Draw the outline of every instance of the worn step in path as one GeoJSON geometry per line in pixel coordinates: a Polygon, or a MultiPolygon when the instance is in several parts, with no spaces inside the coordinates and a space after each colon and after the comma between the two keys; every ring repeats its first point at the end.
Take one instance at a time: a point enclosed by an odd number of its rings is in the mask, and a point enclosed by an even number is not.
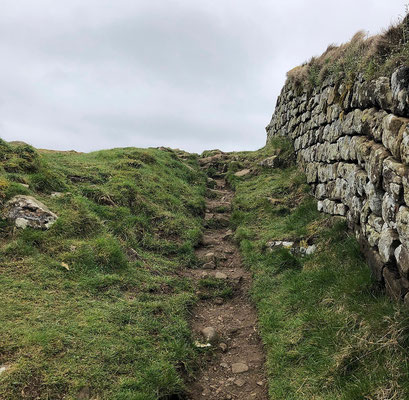
{"type": "Polygon", "coordinates": [[[265,358],[261,341],[257,329],[256,311],[250,299],[251,274],[243,267],[238,250],[232,239],[232,233],[225,222],[229,220],[233,192],[228,188],[224,179],[216,179],[217,190],[212,190],[206,204],[205,230],[202,247],[197,249],[197,255],[202,264],[201,268],[188,270],[187,274],[198,284],[200,280],[211,278],[225,282],[232,290],[232,296],[225,298],[217,297],[201,300],[193,311],[192,328],[197,341],[197,347],[212,348],[213,352],[205,351],[205,360],[195,381],[190,384],[188,390],[188,399],[195,400],[205,399],[214,400],[238,399],[243,400],[267,400],[267,382],[264,369],[265,358]]]}

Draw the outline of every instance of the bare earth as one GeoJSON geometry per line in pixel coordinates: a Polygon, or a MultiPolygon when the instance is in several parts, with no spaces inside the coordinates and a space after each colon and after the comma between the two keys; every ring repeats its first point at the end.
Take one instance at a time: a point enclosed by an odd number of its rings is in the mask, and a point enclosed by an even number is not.
{"type": "MultiPolygon", "coordinates": [[[[218,400],[236,399],[249,400],[263,400],[268,399],[267,382],[264,369],[265,358],[262,344],[257,329],[257,322],[256,311],[250,299],[249,292],[251,284],[251,274],[243,267],[237,246],[232,242],[231,231],[224,227],[207,229],[204,235],[203,246],[197,249],[197,257],[207,263],[210,258],[214,260],[215,268],[192,269],[185,272],[192,278],[197,281],[202,278],[212,276],[225,280],[234,287],[234,295],[228,299],[219,298],[208,300],[202,300],[193,310],[192,325],[193,332],[199,343],[206,344],[206,340],[203,335],[202,330],[208,327],[214,328],[218,334],[215,340],[211,340],[214,351],[209,358],[204,362],[195,382],[189,385],[187,398],[193,400],[205,399],[218,400]]],[[[218,188],[212,192],[218,197],[207,200],[205,219],[210,222],[214,219],[221,219],[221,225],[228,220],[233,192],[227,187],[224,179],[217,179],[218,188]],[[224,213],[219,213],[221,205],[224,209],[224,213]]]]}

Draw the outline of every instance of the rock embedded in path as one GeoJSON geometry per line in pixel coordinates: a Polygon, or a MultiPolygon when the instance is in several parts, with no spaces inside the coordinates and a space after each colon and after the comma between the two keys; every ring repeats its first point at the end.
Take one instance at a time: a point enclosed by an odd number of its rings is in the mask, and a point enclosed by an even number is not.
{"type": "Polygon", "coordinates": [[[233,363],[232,366],[232,372],[235,374],[243,373],[248,371],[249,369],[248,365],[242,362],[238,362],[240,363],[233,363]]]}
{"type": "Polygon", "coordinates": [[[221,279],[225,280],[227,279],[227,275],[223,273],[218,271],[217,273],[216,271],[215,278],[217,279],[221,279]]]}
{"type": "Polygon", "coordinates": [[[228,240],[232,238],[234,234],[232,230],[229,229],[223,234],[222,239],[224,240],[228,240]]]}
{"type": "Polygon", "coordinates": [[[29,227],[40,229],[49,229],[57,219],[57,215],[50,211],[43,203],[31,196],[21,195],[17,195],[8,201],[5,205],[3,212],[3,216],[7,219],[14,222],[15,226],[23,229],[29,227]]]}
{"type": "Polygon", "coordinates": [[[244,386],[246,382],[243,379],[239,378],[240,379],[236,379],[234,382],[235,385],[239,387],[240,387],[244,386]]]}
{"type": "Polygon", "coordinates": [[[209,261],[211,262],[208,262],[204,264],[203,264],[202,268],[205,269],[215,269],[216,267],[215,263],[213,261],[209,261]]]}
{"type": "Polygon", "coordinates": [[[209,252],[204,255],[204,260],[207,262],[213,261],[215,258],[215,253],[213,252],[209,252]]]}
{"type": "Polygon", "coordinates": [[[212,327],[206,327],[201,330],[201,333],[207,342],[213,344],[217,342],[219,337],[217,331],[212,327]]]}

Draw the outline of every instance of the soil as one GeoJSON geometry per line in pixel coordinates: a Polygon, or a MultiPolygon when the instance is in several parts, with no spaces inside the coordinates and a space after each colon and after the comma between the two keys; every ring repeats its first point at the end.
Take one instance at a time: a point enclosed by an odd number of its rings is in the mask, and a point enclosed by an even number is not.
{"type": "Polygon", "coordinates": [[[201,279],[211,277],[225,280],[233,289],[233,295],[228,298],[217,297],[200,301],[194,309],[191,324],[198,346],[208,346],[204,351],[204,359],[195,381],[188,384],[187,399],[194,400],[204,399],[215,400],[239,399],[244,400],[263,400],[268,399],[267,381],[264,368],[265,362],[263,346],[258,333],[256,310],[250,298],[251,273],[243,267],[238,249],[232,239],[232,233],[224,223],[230,216],[231,203],[235,193],[228,188],[224,179],[216,179],[217,189],[209,191],[212,197],[207,199],[205,220],[209,228],[205,230],[202,246],[196,250],[198,258],[206,264],[208,268],[190,269],[185,273],[197,282],[201,279]],[[202,332],[207,327],[214,328],[217,333],[216,337],[207,341],[202,332]]]}

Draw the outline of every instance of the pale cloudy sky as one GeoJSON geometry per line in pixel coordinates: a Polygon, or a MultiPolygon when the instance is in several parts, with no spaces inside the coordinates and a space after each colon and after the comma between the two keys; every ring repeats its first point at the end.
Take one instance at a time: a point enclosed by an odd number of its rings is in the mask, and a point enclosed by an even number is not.
{"type": "Polygon", "coordinates": [[[405,13],[405,0],[118,0],[0,0],[0,137],[6,140],[22,140],[41,148],[87,150],[130,146],[143,147],[163,145],[198,152],[212,147],[228,151],[261,148],[265,142],[265,127],[269,122],[277,96],[285,80],[286,71],[325,50],[328,44],[346,42],[360,28],[375,34],[405,13]]]}

